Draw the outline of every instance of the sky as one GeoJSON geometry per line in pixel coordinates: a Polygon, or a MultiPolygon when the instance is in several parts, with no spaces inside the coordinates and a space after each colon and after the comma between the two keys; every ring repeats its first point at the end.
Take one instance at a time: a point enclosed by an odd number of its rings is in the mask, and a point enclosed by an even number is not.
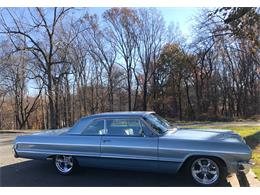
{"type": "Polygon", "coordinates": [[[168,24],[168,25],[172,22],[178,25],[184,36],[186,37],[191,35],[191,28],[194,23],[193,16],[201,9],[197,8],[159,8],[157,9],[161,11],[161,13],[164,17],[166,24],[168,24]]]}
{"type": "MultiPolygon", "coordinates": [[[[184,7],[157,7],[159,8],[155,8],[160,11],[162,15],[163,16],[167,26],[172,23],[173,23],[178,26],[186,40],[190,38],[191,36],[191,28],[195,21],[193,18],[200,10],[202,8],[184,7]]],[[[75,9],[80,12],[75,12],[76,15],[85,11],[86,9],[91,14],[96,14],[100,16],[107,10],[111,8],[109,7],[89,7],[87,8],[75,9]]],[[[23,11],[23,9],[18,9],[18,11],[23,11]]]]}
{"type": "MultiPolygon", "coordinates": [[[[191,29],[193,22],[195,21],[191,18],[199,12],[200,8],[184,7],[158,7],[157,9],[160,11],[163,16],[166,23],[166,25],[168,25],[173,22],[176,25],[178,25],[184,37],[189,38],[190,35],[191,37],[191,29]]],[[[88,11],[92,14],[96,14],[100,16],[106,10],[110,8],[106,7],[95,7],[97,8],[91,7],[93,8],[88,8],[88,11]]]]}

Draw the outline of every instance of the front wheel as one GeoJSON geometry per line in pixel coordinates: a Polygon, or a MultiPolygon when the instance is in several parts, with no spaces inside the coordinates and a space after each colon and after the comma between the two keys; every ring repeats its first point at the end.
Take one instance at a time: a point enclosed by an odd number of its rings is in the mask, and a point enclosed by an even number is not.
{"type": "Polygon", "coordinates": [[[189,171],[190,175],[195,182],[200,185],[205,186],[213,186],[219,183],[223,177],[224,176],[224,172],[220,164],[217,160],[205,157],[201,158],[197,158],[190,162],[189,171]]]}
{"type": "Polygon", "coordinates": [[[59,173],[63,175],[67,175],[71,174],[74,170],[76,165],[76,163],[73,157],[72,156],[62,155],[56,155],[54,159],[54,164],[56,168],[56,169],[59,173]]]}

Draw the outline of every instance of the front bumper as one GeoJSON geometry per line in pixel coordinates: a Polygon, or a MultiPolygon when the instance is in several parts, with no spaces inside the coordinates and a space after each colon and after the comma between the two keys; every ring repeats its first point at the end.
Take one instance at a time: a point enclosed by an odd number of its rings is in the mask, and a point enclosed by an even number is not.
{"type": "Polygon", "coordinates": [[[238,162],[238,172],[241,173],[241,172],[245,173],[245,174],[249,172],[250,168],[254,165],[255,165],[255,162],[252,160],[245,162],[238,162]]]}
{"type": "Polygon", "coordinates": [[[12,151],[15,158],[18,158],[19,157],[16,151],[16,145],[13,145],[12,151]]]}

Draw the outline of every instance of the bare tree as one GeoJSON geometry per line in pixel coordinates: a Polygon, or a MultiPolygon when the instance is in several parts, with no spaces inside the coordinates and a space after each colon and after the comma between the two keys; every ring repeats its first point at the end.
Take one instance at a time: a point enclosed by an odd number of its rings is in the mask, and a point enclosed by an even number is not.
{"type": "Polygon", "coordinates": [[[53,74],[53,70],[54,66],[58,65],[65,62],[59,60],[55,58],[57,52],[60,48],[56,38],[57,36],[57,26],[61,24],[63,19],[70,9],[71,8],[56,8],[50,9],[37,8],[33,9],[23,10],[27,16],[18,15],[18,13],[12,10],[6,9],[2,11],[1,16],[1,31],[9,36],[17,50],[22,50],[26,51],[31,52],[38,61],[37,65],[41,73],[37,76],[42,79],[43,83],[47,86],[48,94],[51,128],[56,128],[57,126],[56,112],[54,104],[54,97],[53,78],[58,76],[53,74]],[[17,45],[14,39],[18,40],[25,39],[26,43],[25,45],[17,45]],[[10,21],[7,22],[6,16],[8,16],[10,21]],[[24,22],[24,18],[29,19],[24,22]]]}
{"type": "MultiPolygon", "coordinates": [[[[34,98],[29,97],[28,90],[28,85],[30,76],[30,72],[28,71],[28,67],[30,63],[30,57],[23,52],[14,52],[9,48],[12,48],[8,42],[2,50],[3,56],[1,59],[1,70],[0,77],[2,81],[2,84],[6,90],[3,97],[7,94],[12,98],[14,102],[13,107],[15,118],[15,128],[18,129],[26,128],[30,128],[29,122],[28,120],[31,115],[38,107],[38,100],[42,89],[41,85],[39,89],[35,94],[34,98]]],[[[4,102],[2,99],[1,106],[2,106],[4,102]]]]}
{"type": "Polygon", "coordinates": [[[136,43],[135,39],[136,39],[135,29],[138,19],[134,10],[129,8],[113,8],[106,11],[103,16],[107,25],[106,29],[108,36],[110,36],[111,43],[114,47],[123,60],[124,64],[120,63],[122,61],[120,60],[116,62],[122,66],[125,70],[126,74],[127,85],[128,101],[128,111],[132,110],[132,74],[133,64],[135,56],[136,43]]]}
{"type": "Polygon", "coordinates": [[[109,34],[108,36],[106,30],[102,29],[102,26],[100,26],[98,19],[96,15],[90,15],[86,14],[83,19],[85,20],[81,21],[87,25],[86,29],[88,29],[83,33],[81,34],[87,46],[87,50],[91,57],[99,62],[104,69],[106,73],[107,81],[107,89],[108,97],[109,111],[113,111],[114,102],[113,99],[114,101],[113,95],[114,97],[113,73],[115,65],[116,55],[116,51],[115,47],[110,39],[110,38],[109,34]]]}
{"type": "Polygon", "coordinates": [[[156,63],[158,60],[162,47],[164,43],[164,35],[166,34],[164,22],[163,18],[157,10],[153,9],[138,9],[138,23],[136,39],[137,50],[139,59],[141,64],[143,75],[143,110],[147,111],[147,100],[148,84],[156,68],[156,63]]]}

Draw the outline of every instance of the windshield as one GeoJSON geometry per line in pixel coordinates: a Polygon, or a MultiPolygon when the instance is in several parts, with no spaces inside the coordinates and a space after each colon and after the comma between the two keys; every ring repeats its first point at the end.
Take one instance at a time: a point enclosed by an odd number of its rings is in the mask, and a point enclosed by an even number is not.
{"type": "Polygon", "coordinates": [[[144,117],[144,120],[149,123],[152,127],[153,128],[160,134],[163,134],[169,130],[169,129],[173,129],[175,127],[166,120],[160,116],[156,114],[149,114],[144,117]]]}

